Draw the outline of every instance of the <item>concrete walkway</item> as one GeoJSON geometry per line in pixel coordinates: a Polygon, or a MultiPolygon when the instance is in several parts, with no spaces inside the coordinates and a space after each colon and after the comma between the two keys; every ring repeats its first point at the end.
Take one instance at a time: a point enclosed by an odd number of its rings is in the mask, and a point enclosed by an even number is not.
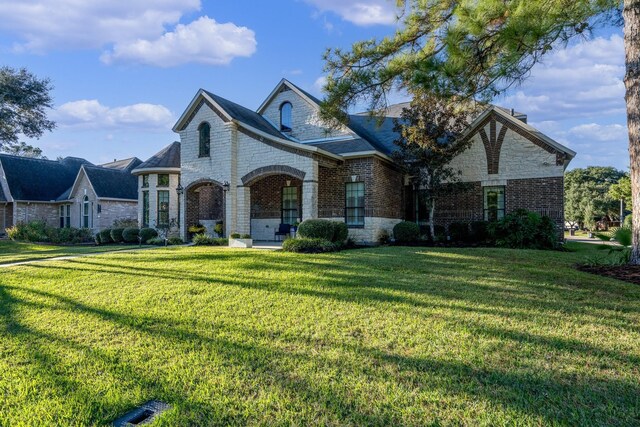
{"type": "Polygon", "coordinates": [[[565,238],[567,242],[573,242],[593,244],[602,245],[611,245],[616,246],[620,244],[613,241],[604,241],[600,239],[596,238],[590,238],[583,236],[566,236],[565,238]]]}

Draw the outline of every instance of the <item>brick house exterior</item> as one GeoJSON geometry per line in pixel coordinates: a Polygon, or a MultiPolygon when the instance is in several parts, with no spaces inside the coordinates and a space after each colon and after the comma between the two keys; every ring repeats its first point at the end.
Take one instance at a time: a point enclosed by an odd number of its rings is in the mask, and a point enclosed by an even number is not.
{"type": "MultiPolygon", "coordinates": [[[[353,240],[373,243],[380,228],[390,232],[395,224],[404,219],[424,223],[419,189],[413,189],[391,158],[397,136],[393,130],[393,119],[398,116],[403,105],[392,106],[383,120],[378,121],[365,115],[351,115],[346,126],[324,126],[318,115],[320,101],[283,78],[255,112],[204,90],[198,92],[174,127],[180,138],[179,184],[176,188],[174,205],[185,207],[178,211],[181,237],[188,238],[188,226],[200,224],[210,229],[217,223],[224,224],[225,233],[249,233],[257,240],[272,240],[279,225],[316,217],[347,222],[353,240]]],[[[520,207],[549,215],[561,225],[563,217],[563,173],[575,153],[528,125],[524,115],[510,113],[498,107],[490,107],[471,124],[466,134],[472,141],[470,148],[453,160],[452,166],[460,170],[466,188],[437,199],[435,220],[444,226],[453,221],[493,219],[520,207]]]]}
{"type": "Polygon", "coordinates": [[[65,227],[88,228],[95,232],[111,227],[116,219],[134,218],[137,210],[137,188],[131,172],[141,161],[134,157],[97,166],[83,159],[71,157],[53,161],[0,154],[0,234],[4,234],[5,229],[19,223],[41,220],[54,227],[65,227]]]}

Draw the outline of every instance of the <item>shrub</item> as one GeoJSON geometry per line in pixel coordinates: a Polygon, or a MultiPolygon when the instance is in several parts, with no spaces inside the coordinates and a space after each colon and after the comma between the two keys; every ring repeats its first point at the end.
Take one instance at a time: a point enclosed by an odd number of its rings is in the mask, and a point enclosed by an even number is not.
{"type": "Polygon", "coordinates": [[[240,238],[245,239],[251,239],[251,235],[249,234],[242,234],[240,238]]]}
{"type": "Polygon", "coordinates": [[[237,239],[241,238],[241,234],[239,233],[233,233],[229,236],[232,238],[237,239]]]}
{"type": "Polygon", "coordinates": [[[342,244],[344,244],[348,238],[349,232],[347,224],[344,222],[332,221],[334,229],[334,233],[333,235],[332,242],[342,244]]]}
{"type": "Polygon", "coordinates": [[[557,246],[558,238],[555,224],[549,217],[541,217],[539,214],[522,209],[518,209],[496,222],[490,223],[488,228],[490,236],[498,247],[538,249],[551,249],[557,246]]]}
{"type": "Polygon", "coordinates": [[[105,229],[99,232],[101,244],[108,244],[113,242],[113,240],[111,237],[111,229],[105,229]]]}
{"type": "Polygon", "coordinates": [[[447,238],[446,227],[442,225],[436,224],[438,225],[434,225],[434,229],[435,239],[437,241],[446,241],[447,238]]]}
{"type": "Polygon", "coordinates": [[[469,224],[464,222],[453,222],[449,224],[449,235],[452,241],[468,241],[470,233],[469,232],[469,224]]]}
{"type": "Polygon", "coordinates": [[[35,242],[44,242],[49,241],[49,239],[46,232],[48,227],[45,221],[36,220],[38,221],[32,221],[28,223],[18,223],[14,226],[6,229],[8,237],[13,240],[35,242]]]}
{"type": "Polygon", "coordinates": [[[413,242],[418,240],[420,233],[420,229],[417,223],[406,221],[402,221],[394,226],[393,230],[393,234],[396,242],[403,243],[413,242]]]}
{"type": "Polygon", "coordinates": [[[176,236],[171,236],[173,237],[168,238],[168,244],[171,245],[180,245],[184,244],[184,242],[180,237],[176,236]]]}
{"type": "Polygon", "coordinates": [[[228,246],[228,239],[224,238],[214,238],[206,235],[202,233],[203,234],[197,234],[193,237],[192,242],[196,245],[224,246],[228,246]]]}
{"type": "Polygon", "coordinates": [[[122,228],[112,228],[111,231],[110,235],[112,240],[117,243],[122,242],[124,241],[123,237],[123,233],[124,229],[122,228]]]}
{"type": "Polygon", "coordinates": [[[154,237],[149,239],[145,242],[148,243],[146,244],[159,246],[165,245],[165,240],[159,237],[154,237]]]}
{"type": "Polygon", "coordinates": [[[111,228],[138,228],[138,223],[136,219],[128,218],[124,218],[115,220],[114,221],[111,228]]]}
{"type": "Polygon", "coordinates": [[[125,228],[122,233],[122,235],[124,242],[129,243],[138,243],[139,233],[140,233],[140,229],[132,227],[128,228],[125,228]]]}
{"type": "Polygon", "coordinates": [[[61,228],[47,227],[46,231],[47,241],[56,244],[69,243],[73,244],[86,243],[93,241],[93,236],[91,230],[87,228],[61,228]]]}
{"type": "Polygon", "coordinates": [[[158,234],[156,230],[152,228],[143,228],[139,230],[139,235],[143,244],[148,243],[150,239],[157,238],[158,234]]]}
{"type": "Polygon", "coordinates": [[[469,240],[473,242],[486,242],[489,236],[488,229],[488,222],[484,221],[474,221],[470,223],[470,229],[469,240]]]}
{"type": "Polygon", "coordinates": [[[376,240],[379,244],[384,245],[389,244],[391,239],[389,234],[387,230],[385,229],[378,229],[376,232],[376,240]]]}
{"type": "Polygon", "coordinates": [[[217,223],[214,228],[214,232],[219,236],[222,236],[223,234],[223,224],[221,223],[217,223]]]}
{"type": "Polygon", "coordinates": [[[632,215],[627,215],[624,219],[623,224],[623,228],[627,228],[631,230],[632,228],[632,215]]]}
{"type": "Polygon", "coordinates": [[[299,226],[297,232],[298,236],[302,238],[319,239],[323,239],[331,242],[334,238],[335,231],[334,222],[332,221],[320,219],[309,219],[302,222],[299,226]]]}
{"type": "Polygon", "coordinates": [[[288,252],[305,253],[319,253],[332,252],[338,250],[335,244],[326,239],[316,238],[310,238],[300,237],[293,239],[286,239],[283,243],[283,250],[288,252]]]}
{"type": "Polygon", "coordinates": [[[99,232],[95,234],[94,239],[95,243],[98,245],[102,244],[101,243],[100,232],[99,232]]]}
{"type": "Polygon", "coordinates": [[[188,227],[188,232],[193,233],[200,234],[198,233],[203,233],[206,231],[206,227],[200,224],[196,224],[198,225],[193,225],[188,227]]]}

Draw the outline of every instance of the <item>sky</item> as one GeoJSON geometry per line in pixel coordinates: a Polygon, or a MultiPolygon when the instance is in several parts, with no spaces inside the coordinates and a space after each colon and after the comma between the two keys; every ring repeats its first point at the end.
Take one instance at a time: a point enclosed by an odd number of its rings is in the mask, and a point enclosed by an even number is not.
{"type": "MultiPolygon", "coordinates": [[[[71,156],[83,157],[96,164],[136,156],[144,160],[179,137],[170,130],[200,87],[255,110],[281,79],[285,78],[322,98],[323,64],[322,55],[329,46],[347,48],[356,41],[391,35],[399,27],[393,0],[130,0],[126,2],[107,0],[0,0],[0,65],[26,68],[38,76],[52,79],[55,108],[49,115],[57,124],[57,128],[39,139],[24,141],[40,147],[48,158],[71,156]]],[[[526,113],[530,124],[578,153],[570,167],[611,166],[627,171],[628,161],[624,85],[624,53],[621,29],[607,27],[591,37],[553,50],[522,85],[495,100],[496,104],[526,113]]]]}

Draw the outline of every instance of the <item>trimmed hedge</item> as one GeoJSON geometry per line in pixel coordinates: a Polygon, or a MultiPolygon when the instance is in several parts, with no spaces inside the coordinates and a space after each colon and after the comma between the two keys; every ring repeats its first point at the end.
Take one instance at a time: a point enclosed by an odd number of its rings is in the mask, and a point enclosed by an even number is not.
{"type": "Polygon", "coordinates": [[[323,239],[330,242],[334,239],[335,229],[332,221],[321,219],[308,219],[299,224],[297,235],[302,238],[319,239],[323,239]]]}
{"type": "Polygon", "coordinates": [[[143,228],[139,230],[139,235],[141,238],[142,243],[144,244],[148,243],[149,240],[158,236],[158,234],[156,230],[151,228],[143,228]]]}
{"type": "Polygon", "coordinates": [[[417,223],[406,221],[402,221],[394,226],[393,231],[394,238],[396,242],[403,243],[415,242],[415,241],[419,240],[420,234],[420,229],[417,223]]]}
{"type": "Polygon", "coordinates": [[[449,235],[452,241],[468,241],[470,236],[469,229],[469,224],[465,222],[453,222],[449,224],[449,235]]]}
{"type": "Polygon", "coordinates": [[[470,231],[469,240],[473,242],[478,242],[482,243],[487,241],[489,237],[488,227],[489,223],[486,221],[474,221],[469,224],[470,226],[470,231]]]}
{"type": "Polygon", "coordinates": [[[192,243],[195,245],[200,245],[221,246],[228,246],[228,239],[224,238],[215,238],[207,235],[203,233],[199,234],[193,235],[192,243]]]}
{"type": "Polygon", "coordinates": [[[140,231],[140,229],[132,227],[130,228],[125,228],[122,233],[123,240],[127,243],[138,243],[138,239],[140,231]]]}
{"type": "Polygon", "coordinates": [[[159,237],[153,237],[146,241],[147,244],[150,245],[162,246],[165,245],[165,240],[159,237]]]}
{"type": "Polygon", "coordinates": [[[106,244],[113,243],[113,239],[111,237],[111,229],[105,229],[99,232],[100,239],[100,243],[102,244],[106,244]]]}
{"type": "Polygon", "coordinates": [[[19,241],[38,242],[47,242],[57,244],[69,243],[74,244],[92,242],[94,238],[89,228],[63,228],[51,227],[43,221],[37,220],[26,223],[19,222],[14,226],[6,229],[6,233],[10,239],[19,241]]]}
{"type": "Polygon", "coordinates": [[[112,228],[110,234],[111,238],[114,242],[119,243],[124,241],[123,236],[123,234],[124,228],[112,228]]]}
{"type": "Polygon", "coordinates": [[[168,238],[168,244],[171,245],[180,245],[184,244],[184,242],[181,238],[177,236],[173,236],[168,238]]]}
{"type": "Polygon", "coordinates": [[[334,228],[334,233],[333,237],[332,242],[342,244],[347,241],[349,236],[349,232],[347,224],[343,222],[331,221],[334,228]]]}
{"type": "Polygon", "coordinates": [[[323,253],[337,251],[337,246],[333,243],[326,239],[298,237],[294,239],[286,239],[283,243],[282,249],[287,252],[306,253],[323,253]]]}

